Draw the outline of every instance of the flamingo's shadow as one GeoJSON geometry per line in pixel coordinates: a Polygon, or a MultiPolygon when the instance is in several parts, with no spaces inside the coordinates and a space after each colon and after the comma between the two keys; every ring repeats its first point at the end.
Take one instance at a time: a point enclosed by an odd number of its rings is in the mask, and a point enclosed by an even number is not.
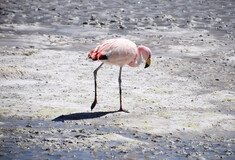
{"type": "Polygon", "coordinates": [[[87,112],[77,113],[65,115],[60,115],[62,116],[57,117],[51,121],[61,121],[63,122],[67,120],[82,120],[89,119],[98,118],[106,115],[109,114],[120,112],[121,111],[109,111],[105,112],[87,112]]]}

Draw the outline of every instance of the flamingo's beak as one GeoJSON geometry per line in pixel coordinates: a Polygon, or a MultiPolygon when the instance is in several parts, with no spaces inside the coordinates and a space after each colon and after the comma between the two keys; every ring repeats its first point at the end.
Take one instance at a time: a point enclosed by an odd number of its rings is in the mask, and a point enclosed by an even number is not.
{"type": "Polygon", "coordinates": [[[151,57],[149,57],[146,61],[146,63],[145,68],[149,67],[151,63],[151,57]]]}

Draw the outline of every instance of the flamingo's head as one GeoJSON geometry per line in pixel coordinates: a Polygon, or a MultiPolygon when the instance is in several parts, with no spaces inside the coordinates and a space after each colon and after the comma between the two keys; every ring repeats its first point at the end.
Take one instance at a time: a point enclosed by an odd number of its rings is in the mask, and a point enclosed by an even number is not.
{"type": "Polygon", "coordinates": [[[140,46],[138,47],[140,52],[142,52],[143,59],[146,61],[145,68],[149,67],[151,63],[151,57],[152,53],[150,49],[148,47],[144,46],[140,46]]]}
{"type": "Polygon", "coordinates": [[[145,68],[149,67],[151,63],[151,56],[150,54],[146,61],[145,68]]]}

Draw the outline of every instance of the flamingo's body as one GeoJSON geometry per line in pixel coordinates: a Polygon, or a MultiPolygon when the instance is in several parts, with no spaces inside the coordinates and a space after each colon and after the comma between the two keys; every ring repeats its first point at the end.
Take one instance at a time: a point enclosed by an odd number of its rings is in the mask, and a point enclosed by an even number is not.
{"type": "Polygon", "coordinates": [[[102,61],[102,64],[94,71],[95,87],[95,98],[93,103],[91,106],[91,110],[94,108],[97,102],[97,87],[96,80],[97,72],[101,67],[104,63],[115,64],[113,65],[118,65],[120,66],[119,79],[119,83],[120,103],[120,111],[124,111],[122,107],[121,86],[121,74],[122,68],[124,65],[128,65],[132,67],[134,67],[139,66],[142,60],[142,56],[146,63],[145,68],[146,68],[150,65],[151,61],[151,51],[148,47],[142,46],[137,47],[136,44],[129,40],[120,38],[121,39],[112,39],[106,40],[104,41],[89,53],[88,56],[89,58],[95,61],[95,60],[102,61]]]}

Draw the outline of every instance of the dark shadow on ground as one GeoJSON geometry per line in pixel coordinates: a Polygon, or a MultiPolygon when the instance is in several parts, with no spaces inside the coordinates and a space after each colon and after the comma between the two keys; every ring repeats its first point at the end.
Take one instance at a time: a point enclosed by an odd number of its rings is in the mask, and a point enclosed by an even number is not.
{"type": "Polygon", "coordinates": [[[56,122],[60,121],[63,122],[67,120],[82,120],[89,119],[98,118],[106,115],[109,114],[120,112],[121,111],[108,111],[106,112],[89,112],[77,113],[65,115],[62,115],[52,120],[53,121],[58,121],[56,122]]]}

